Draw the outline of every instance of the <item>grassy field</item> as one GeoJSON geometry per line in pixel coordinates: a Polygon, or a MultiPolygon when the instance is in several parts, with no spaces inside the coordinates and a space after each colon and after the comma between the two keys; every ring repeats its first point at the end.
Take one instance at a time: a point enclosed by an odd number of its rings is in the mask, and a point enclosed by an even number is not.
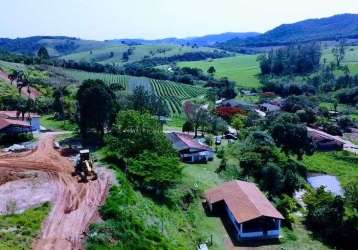
{"type": "Polygon", "coordinates": [[[77,125],[65,120],[66,121],[59,121],[54,119],[52,115],[45,115],[41,116],[41,126],[46,127],[44,128],[56,131],[64,131],[62,130],[69,131],[76,131],[77,129],[77,125]]]}
{"type": "Polygon", "coordinates": [[[312,156],[305,156],[304,162],[307,167],[309,171],[325,173],[337,176],[343,186],[344,186],[350,181],[358,178],[358,157],[345,151],[339,152],[317,152],[312,156]]]}
{"type": "Polygon", "coordinates": [[[38,235],[40,231],[42,223],[47,216],[50,210],[50,205],[47,203],[42,206],[38,208],[26,210],[23,214],[13,215],[0,216],[0,249],[5,250],[17,250],[30,249],[32,248],[32,244],[38,235]]]}
{"type": "MultiPolygon", "coordinates": [[[[346,48],[346,53],[343,61],[342,62],[343,65],[348,65],[348,66],[352,75],[358,74],[358,46],[349,46],[347,47],[346,48]]],[[[327,48],[323,50],[321,61],[323,62],[325,59],[328,63],[329,62],[335,61],[334,57],[332,53],[332,48],[327,48]]],[[[337,71],[336,73],[337,75],[341,75],[344,73],[341,71],[337,71]]]]}
{"type": "Polygon", "coordinates": [[[247,88],[257,88],[261,85],[257,76],[260,72],[259,65],[257,61],[257,55],[237,55],[237,56],[218,59],[213,60],[209,61],[185,62],[178,63],[179,66],[184,67],[192,67],[199,68],[206,72],[210,66],[214,66],[216,70],[215,78],[227,77],[231,80],[236,82],[237,86],[247,88]]]}
{"type": "Polygon", "coordinates": [[[90,51],[81,52],[68,55],[60,57],[67,60],[84,61],[89,61],[106,64],[113,64],[120,65],[125,63],[129,63],[142,60],[146,58],[157,57],[168,57],[176,55],[179,55],[190,52],[208,51],[212,51],[215,49],[203,47],[197,48],[193,48],[189,46],[171,45],[137,45],[133,46],[123,45],[119,45],[115,46],[109,46],[102,48],[94,49],[90,51]],[[133,53],[129,57],[128,61],[123,60],[123,53],[128,51],[129,47],[133,49],[133,53]]]}

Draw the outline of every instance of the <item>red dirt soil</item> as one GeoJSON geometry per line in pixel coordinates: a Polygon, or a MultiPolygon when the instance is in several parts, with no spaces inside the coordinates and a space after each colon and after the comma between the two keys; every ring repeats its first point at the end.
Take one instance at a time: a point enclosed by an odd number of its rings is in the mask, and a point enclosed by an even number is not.
{"type": "Polygon", "coordinates": [[[56,197],[50,214],[43,226],[41,234],[39,238],[35,244],[34,249],[40,250],[59,249],[63,250],[72,249],[83,249],[85,233],[88,229],[89,225],[99,219],[98,207],[103,204],[113,180],[112,174],[108,171],[100,171],[97,181],[91,181],[87,183],[78,183],[77,178],[70,176],[73,169],[73,163],[59,154],[53,147],[53,143],[56,135],[55,133],[48,133],[40,136],[38,148],[30,153],[0,156],[0,173],[5,171],[20,172],[24,172],[28,170],[33,170],[42,171],[47,174],[49,179],[53,180],[56,186],[56,197]]]}
{"type": "MultiPolygon", "coordinates": [[[[28,89],[29,88],[25,87],[21,89],[21,94],[23,97],[27,97],[33,100],[34,100],[40,96],[41,96],[41,93],[36,89],[32,87],[29,87],[30,93],[29,95],[28,90],[28,89]]],[[[2,79],[11,84],[11,82],[8,78],[8,74],[5,72],[0,70],[0,79],[2,79]]],[[[16,85],[16,81],[15,81],[12,83],[16,85]]]]}

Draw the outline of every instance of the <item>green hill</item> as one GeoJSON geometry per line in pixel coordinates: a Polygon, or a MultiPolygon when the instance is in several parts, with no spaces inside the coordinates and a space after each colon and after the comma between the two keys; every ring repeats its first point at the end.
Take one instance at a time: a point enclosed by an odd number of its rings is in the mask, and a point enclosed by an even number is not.
{"type": "Polygon", "coordinates": [[[63,70],[56,68],[56,75],[63,74],[67,78],[75,80],[78,84],[83,81],[87,79],[100,79],[109,84],[118,84],[124,88],[128,92],[132,92],[136,87],[141,86],[145,88],[149,92],[153,93],[159,97],[166,103],[171,114],[173,115],[182,113],[182,105],[183,101],[203,95],[207,94],[207,90],[206,88],[179,83],[168,81],[160,80],[156,80],[148,78],[142,77],[137,77],[122,75],[102,73],[95,73],[83,71],[73,70],[63,70]]]}
{"type": "Polygon", "coordinates": [[[261,35],[244,39],[236,38],[217,45],[218,48],[226,49],[234,51],[238,51],[240,48],[249,46],[269,46],[311,41],[333,41],[342,38],[358,38],[358,14],[343,14],[341,15],[336,15],[331,17],[318,19],[310,19],[291,24],[284,24],[261,35]]]}
{"type": "Polygon", "coordinates": [[[129,63],[143,60],[144,59],[160,57],[168,57],[185,54],[185,53],[200,52],[214,52],[215,49],[211,48],[201,47],[197,48],[197,47],[174,45],[135,45],[131,46],[125,45],[118,45],[114,46],[108,46],[100,48],[82,52],[70,54],[60,58],[67,60],[86,61],[107,64],[116,63],[114,64],[120,65],[125,63],[129,63]],[[129,49],[130,51],[126,60],[124,57],[124,53],[128,53],[129,49]]]}
{"type": "Polygon", "coordinates": [[[58,56],[71,53],[89,50],[102,47],[107,46],[107,43],[99,41],[88,40],[84,40],[77,38],[61,36],[36,36],[32,37],[11,39],[5,38],[0,38],[0,48],[9,52],[20,54],[26,54],[31,55],[36,54],[40,47],[42,46],[46,47],[51,57],[52,56],[58,56]]]}
{"type": "Polygon", "coordinates": [[[182,62],[178,63],[179,66],[184,67],[192,67],[199,68],[206,72],[210,66],[214,66],[216,70],[215,76],[216,78],[227,77],[231,80],[236,82],[237,86],[249,88],[255,88],[260,86],[260,82],[257,76],[260,72],[259,65],[257,61],[257,55],[237,55],[237,56],[218,59],[192,62],[182,62]]]}

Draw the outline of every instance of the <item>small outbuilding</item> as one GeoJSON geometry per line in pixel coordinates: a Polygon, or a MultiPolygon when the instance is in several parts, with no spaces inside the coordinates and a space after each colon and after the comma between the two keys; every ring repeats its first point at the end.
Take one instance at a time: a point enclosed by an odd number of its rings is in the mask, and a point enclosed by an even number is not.
{"type": "Polygon", "coordinates": [[[32,127],[31,126],[28,122],[24,121],[10,119],[0,118],[0,134],[5,134],[12,135],[22,133],[27,133],[32,131],[32,127]]]}
{"type": "Polygon", "coordinates": [[[277,105],[269,103],[264,103],[259,105],[260,110],[266,113],[275,112],[277,112],[281,110],[281,107],[277,105]]]}
{"type": "Polygon", "coordinates": [[[173,132],[168,134],[169,139],[173,145],[173,146],[179,153],[180,157],[183,162],[192,163],[205,163],[208,161],[213,160],[214,154],[214,150],[208,146],[196,140],[189,134],[177,133],[173,132]]]}
{"type": "Polygon", "coordinates": [[[236,181],[227,182],[219,186],[209,189],[206,193],[206,201],[209,211],[228,218],[232,226],[235,236],[238,241],[248,240],[271,239],[279,238],[281,231],[281,222],[284,218],[280,212],[276,210],[276,209],[254,183],[236,180],[236,181]]]}
{"type": "Polygon", "coordinates": [[[40,117],[38,114],[34,113],[22,113],[18,111],[0,111],[0,118],[4,118],[9,120],[24,121],[30,124],[31,126],[31,130],[34,131],[40,131],[41,124],[40,121],[40,117]]]}
{"type": "Polygon", "coordinates": [[[343,140],[336,136],[334,136],[319,130],[311,128],[306,128],[308,129],[308,133],[312,140],[316,150],[321,151],[339,151],[344,149],[345,142],[343,140]]]}

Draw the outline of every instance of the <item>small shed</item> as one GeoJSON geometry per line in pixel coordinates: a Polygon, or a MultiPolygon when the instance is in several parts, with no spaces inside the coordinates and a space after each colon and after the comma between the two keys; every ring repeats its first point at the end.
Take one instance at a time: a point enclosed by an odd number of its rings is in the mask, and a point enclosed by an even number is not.
{"type": "Polygon", "coordinates": [[[345,143],[344,141],[336,136],[334,136],[319,130],[310,128],[306,128],[308,129],[308,133],[312,140],[317,151],[338,151],[343,150],[345,143]]]}
{"type": "Polygon", "coordinates": [[[31,126],[28,122],[24,121],[1,118],[0,119],[0,133],[4,134],[8,134],[10,135],[22,133],[27,133],[32,131],[32,127],[31,126]]]}
{"type": "Polygon", "coordinates": [[[38,114],[34,113],[24,113],[22,116],[21,112],[17,111],[0,111],[0,118],[4,118],[13,120],[24,121],[28,122],[31,125],[32,131],[40,131],[41,124],[40,121],[40,117],[38,114]]]}
{"type": "Polygon", "coordinates": [[[190,135],[181,133],[177,133],[173,132],[168,134],[168,139],[172,142],[173,146],[179,153],[180,157],[183,162],[194,163],[205,163],[208,161],[213,160],[214,154],[214,150],[208,146],[201,142],[196,140],[190,135]]]}
{"type": "Polygon", "coordinates": [[[227,216],[232,224],[236,239],[240,241],[244,240],[261,239],[274,239],[280,237],[281,229],[281,222],[284,218],[280,212],[276,210],[276,209],[254,183],[235,180],[210,189],[206,193],[206,201],[210,212],[215,212],[220,214],[220,216],[227,216]]]}
{"type": "Polygon", "coordinates": [[[277,112],[281,110],[280,106],[269,103],[264,103],[259,105],[260,110],[267,113],[273,112],[277,112]]]}

